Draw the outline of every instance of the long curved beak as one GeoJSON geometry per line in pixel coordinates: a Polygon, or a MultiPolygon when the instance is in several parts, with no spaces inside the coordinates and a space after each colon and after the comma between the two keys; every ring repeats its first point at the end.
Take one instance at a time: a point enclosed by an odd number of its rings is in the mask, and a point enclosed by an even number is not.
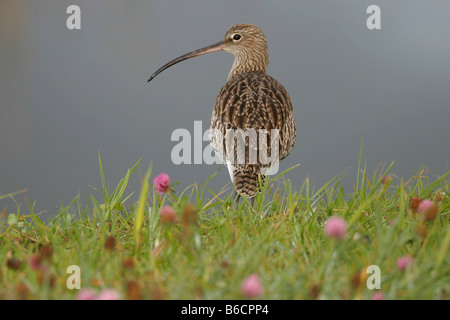
{"type": "Polygon", "coordinates": [[[221,41],[219,42],[200,49],[192,51],[177,58],[169,62],[160,68],[155,72],[151,75],[147,82],[149,82],[154,78],[160,73],[166,69],[182,61],[208,53],[223,50],[223,42],[221,41]]]}

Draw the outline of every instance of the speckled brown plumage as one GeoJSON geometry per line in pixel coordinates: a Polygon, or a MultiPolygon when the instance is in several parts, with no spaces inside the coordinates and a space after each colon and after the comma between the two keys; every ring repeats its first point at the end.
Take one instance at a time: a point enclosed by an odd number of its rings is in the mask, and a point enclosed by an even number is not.
{"type": "Polygon", "coordinates": [[[253,198],[261,186],[259,182],[264,180],[265,176],[273,165],[272,156],[278,153],[278,159],[282,160],[289,154],[294,145],[296,137],[295,118],[290,98],[285,88],[277,81],[266,73],[268,62],[267,42],[263,33],[258,27],[248,24],[238,24],[231,27],[220,42],[188,53],[171,61],[159,69],[150,77],[148,81],[169,67],[181,61],[207,53],[223,50],[232,53],[235,57],[227,82],[221,89],[216,101],[211,120],[211,127],[210,142],[212,147],[221,158],[227,166],[236,191],[240,195],[249,198],[253,198]],[[239,142],[244,146],[245,152],[237,152],[239,142]],[[255,140],[245,134],[255,132],[255,140]],[[262,150],[267,150],[267,154],[258,152],[262,150]],[[230,132],[235,133],[229,140],[230,132]],[[256,153],[256,158],[249,156],[256,153]],[[240,134],[245,135],[242,139],[240,134]]]}
{"type": "Polygon", "coordinates": [[[233,171],[230,175],[236,190],[239,194],[249,198],[254,197],[259,189],[258,180],[264,181],[263,168],[269,168],[272,164],[261,164],[259,160],[260,153],[255,153],[259,156],[256,164],[251,164],[249,160],[250,148],[258,149],[261,145],[257,144],[250,145],[247,138],[245,148],[245,160],[237,151],[236,139],[227,142],[225,138],[227,130],[231,129],[235,131],[253,129],[257,132],[258,143],[260,139],[260,129],[266,129],[268,134],[267,147],[268,158],[272,155],[271,144],[271,129],[279,129],[279,160],[284,159],[291,151],[295,142],[295,119],[290,98],[285,88],[270,76],[262,72],[247,72],[232,77],[222,88],[217,98],[211,121],[212,134],[209,139],[213,148],[223,159],[227,165],[233,164],[233,171]],[[230,143],[235,143],[233,153],[228,151],[233,149],[230,143]]]}

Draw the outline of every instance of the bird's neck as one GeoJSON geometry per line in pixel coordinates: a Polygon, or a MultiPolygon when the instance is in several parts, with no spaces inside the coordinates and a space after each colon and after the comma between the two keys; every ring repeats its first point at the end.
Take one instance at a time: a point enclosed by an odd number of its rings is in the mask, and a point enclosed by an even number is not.
{"type": "Polygon", "coordinates": [[[263,50],[258,52],[253,52],[250,54],[244,52],[239,54],[235,55],[235,59],[229,74],[228,79],[229,80],[234,77],[238,75],[250,72],[260,72],[265,73],[268,65],[268,55],[267,50],[263,50]]]}

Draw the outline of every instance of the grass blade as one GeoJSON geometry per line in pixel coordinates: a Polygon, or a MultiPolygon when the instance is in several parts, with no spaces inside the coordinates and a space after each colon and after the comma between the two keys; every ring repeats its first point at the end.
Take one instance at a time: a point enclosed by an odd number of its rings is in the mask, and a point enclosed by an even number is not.
{"type": "Polygon", "coordinates": [[[142,188],[139,199],[139,203],[135,211],[135,231],[134,229],[135,237],[135,246],[137,247],[139,244],[139,237],[141,228],[142,228],[145,210],[146,198],[149,192],[150,187],[149,182],[152,170],[152,164],[149,165],[149,166],[143,182],[142,188]]]}

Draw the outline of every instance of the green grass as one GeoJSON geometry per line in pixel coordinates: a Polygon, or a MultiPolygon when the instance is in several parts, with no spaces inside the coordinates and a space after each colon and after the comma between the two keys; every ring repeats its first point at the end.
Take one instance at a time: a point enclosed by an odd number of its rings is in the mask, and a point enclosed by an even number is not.
{"type": "MultiPolygon", "coordinates": [[[[66,288],[67,268],[72,265],[80,266],[82,287],[99,291],[106,288],[116,289],[123,298],[161,299],[242,299],[241,282],[252,273],[258,274],[265,290],[260,299],[371,299],[376,291],[381,291],[386,299],[447,299],[450,285],[449,173],[432,179],[423,168],[410,180],[393,179],[392,183],[381,183],[392,167],[378,167],[370,176],[361,162],[353,191],[345,194],[341,184],[342,176],[338,176],[320,188],[315,188],[307,178],[299,190],[294,190],[289,180],[289,170],[272,179],[257,198],[253,208],[244,199],[236,209],[232,203],[229,188],[216,194],[206,185],[214,175],[203,185],[194,184],[182,191],[159,196],[152,185],[151,166],[144,176],[138,201],[133,201],[126,189],[130,175],[134,174],[139,162],[134,165],[112,191],[107,187],[99,155],[102,188],[86,196],[87,205],[82,205],[78,196],[67,207],[61,207],[56,217],[44,222],[34,213],[34,204],[25,213],[18,203],[16,210],[4,211],[0,224],[0,299],[76,299],[79,290],[66,288]],[[348,223],[347,236],[341,240],[331,239],[324,234],[324,223],[331,216],[342,216],[348,223]],[[410,203],[412,196],[433,200],[438,209],[438,214],[433,221],[424,221],[424,215],[411,210],[410,203]],[[381,273],[381,290],[371,290],[366,287],[367,269],[371,265],[379,265],[381,273]],[[178,223],[162,224],[159,211],[163,205],[172,205],[178,216],[178,223]],[[405,255],[413,256],[414,263],[404,271],[397,269],[397,259],[405,255]],[[41,262],[33,270],[33,261],[41,262]]],[[[11,193],[0,198],[13,197],[11,193]]]]}

